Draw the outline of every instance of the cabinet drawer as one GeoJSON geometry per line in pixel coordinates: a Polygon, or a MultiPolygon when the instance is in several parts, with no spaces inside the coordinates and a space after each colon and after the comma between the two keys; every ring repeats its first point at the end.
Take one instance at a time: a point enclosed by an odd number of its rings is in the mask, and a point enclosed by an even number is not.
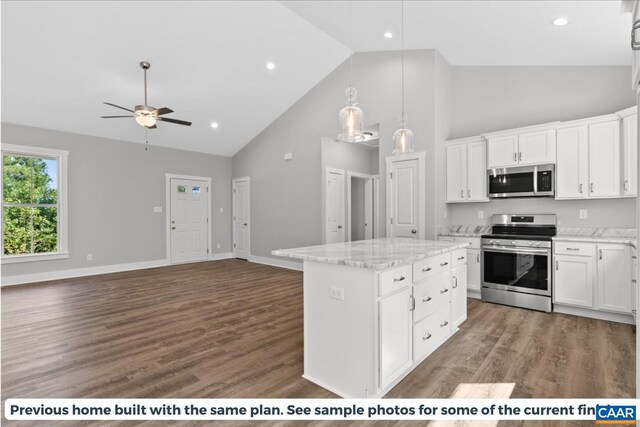
{"type": "Polygon", "coordinates": [[[413,296],[415,300],[415,308],[413,314],[413,321],[417,322],[437,311],[444,306],[449,304],[451,296],[451,275],[448,271],[439,275],[427,280],[419,285],[415,285],[413,291],[413,296]]]}
{"type": "Polygon", "coordinates": [[[573,242],[567,242],[555,241],[554,244],[554,253],[558,255],[565,255],[588,256],[593,256],[595,253],[595,244],[591,243],[573,242]]]}
{"type": "Polygon", "coordinates": [[[414,325],[413,334],[413,358],[415,362],[421,359],[434,351],[448,336],[451,330],[450,319],[450,305],[447,304],[431,315],[414,325]]]}
{"type": "Polygon", "coordinates": [[[467,250],[465,249],[460,249],[453,251],[451,254],[451,266],[452,268],[463,264],[466,264],[467,260],[467,250]]]}
{"type": "Polygon", "coordinates": [[[412,265],[407,265],[405,266],[396,268],[379,273],[378,282],[378,295],[382,296],[399,289],[411,283],[412,281],[412,265]]]}
{"type": "Polygon", "coordinates": [[[481,242],[481,238],[465,237],[456,237],[454,241],[457,243],[468,243],[471,245],[466,248],[469,249],[480,249],[481,242]]]}
{"type": "Polygon", "coordinates": [[[446,253],[438,255],[422,260],[418,261],[413,264],[413,282],[415,283],[427,278],[448,270],[451,266],[451,253],[446,253]]]}

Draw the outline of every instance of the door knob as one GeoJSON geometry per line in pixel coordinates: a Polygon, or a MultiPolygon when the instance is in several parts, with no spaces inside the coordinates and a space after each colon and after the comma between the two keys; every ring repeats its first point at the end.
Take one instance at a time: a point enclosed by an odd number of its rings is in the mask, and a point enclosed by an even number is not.
{"type": "Polygon", "coordinates": [[[248,223],[244,223],[244,226],[248,226],[248,223]]]}
{"type": "Polygon", "coordinates": [[[416,234],[417,232],[417,230],[416,229],[412,229],[411,232],[412,234],[416,234]]]}
{"type": "Polygon", "coordinates": [[[342,229],[342,225],[338,225],[337,229],[338,227],[338,229],[342,229]]]}
{"type": "Polygon", "coordinates": [[[174,226],[172,226],[171,229],[174,230],[177,228],[174,226]]]}

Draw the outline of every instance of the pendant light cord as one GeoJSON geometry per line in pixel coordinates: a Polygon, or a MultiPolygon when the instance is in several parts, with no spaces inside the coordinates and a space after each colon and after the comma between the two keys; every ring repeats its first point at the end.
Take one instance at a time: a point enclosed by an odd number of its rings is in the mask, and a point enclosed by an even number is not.
{"type": "Polygon", "coordinates": [[[404,0],[401,0],[401,62],[402,66],[401,67],[402,71],[401,88],[402,110],[402,114],[401,121],[404,122],[405,110],[404,92],[405,92],[404,85],[405,87],[404,78],[404,73],[405,75],[404,68],[404,0]]]}
{"type": "MultiPolygon", "coordinates": [[[[349,16],[348,20],[349,34],[349,48],[351,51],[352,47],[353,34],[352,27],[352,0],[349,0],[349,16]]],[[[350,70],[349,83],[349,87],[352,87],[353,77],[353,50],[350,56],[350,70]]],[[[350,97],[351,99],[351,94],[350,97]]]]}

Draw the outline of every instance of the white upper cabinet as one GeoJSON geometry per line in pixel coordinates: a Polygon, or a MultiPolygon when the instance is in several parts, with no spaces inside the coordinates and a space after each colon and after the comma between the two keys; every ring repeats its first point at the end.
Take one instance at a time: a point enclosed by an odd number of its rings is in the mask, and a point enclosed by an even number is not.
{"type": "Polygon", "coordinates": [[[474,137],[455,140],[446,142],[446,203],[475,202],[484,202],[488,201],[487,191],[486,142],[483,137],[474,137]]]}
{"type": "Polygon", "coordinates": [[[594,118],[563,123],[559,125],[556,131],[556,199],[610,198],[621,197],[620,185],[621,165],[620,150],[620,121],[618,115],[608,115],[594,118]]]}
{"type": "Polygon", "coordinates": [[[492,133],[483,135],[487,140],[487,164],[488,168],[498,168],[531,165],[555,163],[556,157],[556,139],[555,126],[557,122],[540,125],[492,133]]]}
{"type": "Polygon", "coordinates": [[[618,113],[622,119],[622,148],[623,158],[622,164],[623,176],[622,193],[623,197],[637,197],[637,147],[638,143],[637,132],[637,107],[632,107],[618,113]]]}

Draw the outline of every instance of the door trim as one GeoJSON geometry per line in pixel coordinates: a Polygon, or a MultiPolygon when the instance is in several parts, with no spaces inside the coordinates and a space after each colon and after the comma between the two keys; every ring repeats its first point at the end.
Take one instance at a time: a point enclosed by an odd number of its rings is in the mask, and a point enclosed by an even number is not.
{"type": "MultiPolygon", "coordinates": [[[[377,197],[375,181],[378,177],[378,175],[374,175],[353,171],[346,171],[346,223],[347,227],[346,232],[345,241],[348,242],[352,241],[351,237],[352,225],[351,216],[352,210],[351,195],[352,191],[351,178],[359,178],[369,180],[372,182],[372,190],[373,194],[372,200],[373,220],[371,225],[372,229],[372,239],[378,238],[378,233],[375,226],[376,222],[375,218],[379,215],[376,204],[378,197],[377,197]]],[[[325,222],[326,224],[326,217],[325,222]]]]}
{"type": "Polygon", "coordinates": [[[391,237],[391,221],[392,213],[393,187],[391,181],[391,171],[393,163],[408,160],[418,160],[418,223],[419,229],[418,238],[424,241],[426,233],[426,205],[425,201],[426,195],[426,177],[425,173],[426,167],[426,152],[422,151],[411,154],[395,156],[389,156],[385,157],[385,162],[386,168],[385,172],[386,176],[386,216],[385,220],[386,224],[385,228],[387,237],[391,237]]]}
{"type": "Polygon", "coordinates": [[[166,252],[166,261],[168,265],[172,265],[171,258],[171,233],[169,232],[171,225],[171,179],[181,179],[202,181],[206,183],[207,189],[207,255],[207,259],[213,259],[212,248],[212,225],[213,219],[211,213],[211,203],[212,193],[211,189],[212,177],[205,177],[186,175],[167,173],[165,173],[165,226],[166,244],[165,248],[166,252]]]}
{"type": "Polygon", "coordinates": [[[246,181],[248,188],[247,213],[248,218],[247,223],[248,223],[247,230],[248,237],[247,242],[247,260],[249,260],[251,256],[251,229],[252,225],[251,220],[251,190],[250,177],[232,178],[232,254],[233,258],[236,258],[236,234],[234,220],[236,208],[235,202],[235,198],[233,194],[235,185],[236,183],[246,181]]]}

